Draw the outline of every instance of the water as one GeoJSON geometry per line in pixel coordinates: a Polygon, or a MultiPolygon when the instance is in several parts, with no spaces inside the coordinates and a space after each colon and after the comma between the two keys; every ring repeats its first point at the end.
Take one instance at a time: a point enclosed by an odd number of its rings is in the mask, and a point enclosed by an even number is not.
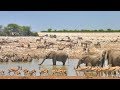
{"type": "MultiPolygon", "coordinates": [[[[4,62],[0,63],[0,70],[5,70],[5,75],[8,75],[8,69],[13,67],[22,66],[22,69],[26,69],[31,70],[35,69],[37,72],[36,71],[36,76],[37,76],[41,75],[39,73],[39,65],[38,64],[43,60],[41,59],[42,60],[37,61],[39,60],[34,60],[31,62],[25,62],[27,63],[23,62],[4,62]]],[[[69,62],[67,59],[66,64],[65,66],[64,66],[67,71],[67,76],[76,76],[76,74],[74,68],[77,64],[78,60],[77,59],[75,60],[69,59],[69,62]]],[[[46,59],[44,63],[43,63],[41,67],[46,68],[50,70],[53,68],[53,64],[51,59],[46,59]]],[[[57,61],[56,63],[56,67],[59,68],[59,67],[63,67],[62,64],[62,62],[57,61]]],[[[24,75],[22,71],[21,73],[22,77],[24,75]]]]}
{"type": "MultiPolygon", "coordinates": [[[[74,67],[76,67],[78,62],[78,59],[74,60],[72,59],[70,59],[66,61],[65,68],[67,71],[67,76],[76,76],[76,71],[75,73],[74,67]]],[[[43,64],[43,67],[50,68],[50,71],[53,67],[52,63],[53,65],[52,60],[48,59],[47,58],[43,64]]],[[[60,67],[64,67],[62,65],[62,62],[57,61],[56,64],[58,68],[60,67]]],[[[41,63],[41,59],[40,62],[38,63],[41,63]]]]}
{"type": "MultiPolygon", "coordinates": [[[[23,62],[4,62],[0,63],[0,70],[5,70],[5,75],[8,75],[8,69],[13,67],[22,66],[22,69],[26,69],[31,70],[35,69],[36,71],[36,76],[37,76],[41,75],[39,73],[39,65],[38,64],[42,62],[42,58],[41,60],[37,61],[39,60],[34,60],[31,62],[25,62],[27,63],[23,62]]],[[[74,59],[70,59],[66,61],[66,65],[64,66],[62,66],[62,62],[57,61],[56,63],[56,67],[58,68],[62,67],[67,70],[67,76],[76,76],[76,71],[75,73],[74,67],[76,67],[78,62],[78,59],[72,60],[74,59]]],[[[52,60],[50,59],[46,59],[42,65],[40,66],[43,68],[47,68],[50,72],[52,70],[53,66],[52,60]]],[[[105,67],[107,67],[107,61],[106,59],[104,66],[105,67]]],[[[85,66],[85,64],[81,64],[80,66],[83,67],[81,66],[85,66]]],[[[21,73],[22,77],[24,75],[22,71],[21,73]]]]}

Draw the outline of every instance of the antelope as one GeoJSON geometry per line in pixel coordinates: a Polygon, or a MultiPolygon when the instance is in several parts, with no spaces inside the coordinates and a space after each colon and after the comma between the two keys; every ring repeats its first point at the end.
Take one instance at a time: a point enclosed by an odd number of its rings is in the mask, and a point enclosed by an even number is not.
{"type": "Polygon", "coordinates": [[[16,76],[22,75],[21,74],[21,72],[19,71],[17,71],[13,74],[16,76]]]}
{"type": "Polygon", "coordinates": [[[48,74],[48,69],[45,68],[45,69],[42,68],[39,72],[41,77],[42,74],[48,74]]]}
{"type": "Polygon", "coordinates": [[[8,69],[8,73],[10,76],[10,72],[14,72],[14,75],[16,71],[21,70],[22,70],[22,67],[18,66],[19,67],[15,67],[8,69]]]}
{"type": "Polygon", "coordinates": [[[29,70],[28,69],[24,69],[23,71],[25,76],[28,76],[29,74],[29,70]]]}
{"type": "Polygon", "coordinates": [[[0,73],[1,76],[5,75],[5,71],[3,70],[1,70],[0,73]]]}
{"type": "Polygon", "coordinates": [[[88,67],[80,67],[76,69],[75,66],[74,68],[76,72],[77,76],[79,76],[80,72],[81,71],[82,71],[84,76],[85,76],[85,73],[87,69],[88,71],[88,67]],[[79,74],[78,75],[78,73],[79,73],[79,74]]]}
{"type": "Polygon", "coordinates": [[[29,71],[29,75],[32,76],[33,74],[36,75],[36,70],[34,69],[31,71],[29,71]]]}
{"type": "Polygon", "coordinates": [[[60,72],[60,74],[65,75],[67,75],[67,70],[61,68],[57,70],[59,71],[57,72],[60,72]]]}

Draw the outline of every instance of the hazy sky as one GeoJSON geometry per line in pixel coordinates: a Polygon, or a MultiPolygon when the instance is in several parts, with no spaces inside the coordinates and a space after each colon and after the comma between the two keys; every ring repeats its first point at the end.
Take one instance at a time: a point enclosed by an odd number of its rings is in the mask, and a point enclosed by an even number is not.
{"type": "Polygon", "coordinates": [[[120,29],[120,11],[0,11],[0,25],[4,25],[5,26],[10,23],[15,23],[21,25],[25,25],[30,26],[32,27],[32,31],[34,31],[47,30],[48,28],[57,29],[109,29],[107,28],[116,29],[120,29]]]}

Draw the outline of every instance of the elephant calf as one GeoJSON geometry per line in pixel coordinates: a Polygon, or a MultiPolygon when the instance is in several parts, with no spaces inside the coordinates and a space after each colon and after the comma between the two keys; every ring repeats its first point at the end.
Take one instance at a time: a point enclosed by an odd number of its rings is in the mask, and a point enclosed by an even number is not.
{"type": "Polygon", "coordinates": [[[99,55],[87,55],[83,57],[78,61],[77,68],[81,65],[79,64],[85,63],[87,67],[88,66],[99,66],[103,67],[105,61],[106,51],[104,51],[103,51],[101,56],[101,54],[99,55]]]}

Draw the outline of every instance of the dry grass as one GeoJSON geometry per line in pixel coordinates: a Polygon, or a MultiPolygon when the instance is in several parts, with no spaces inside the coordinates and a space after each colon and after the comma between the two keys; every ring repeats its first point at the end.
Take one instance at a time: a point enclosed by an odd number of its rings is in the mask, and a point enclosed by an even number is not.
{"type": "MultiPolygon", "coordinates": [[[[24,43],[25,48],[19,48],[15,46],[20,44],[16,43],[12,43],[3,45],[2,46],[3,51],[0,52],[1,55],[4,54],[13,52],[19,54],[28,54],[28,53],[32,56],[40,56],[38,57],[43,58],[46,54],[48,52],[52,50],[56,51],[57,49],[58,48],[42,49],[36,49],[37,45],[41,45],[43,43],[36,43],[36,39],[39,39],[39,37],[8,37],[11,40],[19,40],[19,43],[23,44],[24,43]],[[30,43],[31,47],[30,49],[28,48],[27,47],[27,42],[28,42],[30,41],[33,43],[30,43]]],[[[104,49],[116,48],[119,49],[120,47],[120,37],[118,37],[120,34],[120,33],[39,33],[39,35],[43,35],[41,36],[48,34],[48,35],[52,35],[56,34],[58,36],[57,39],[62,38],[66,36],[71,36],[69,37],[73,40],[76,40],[78,36],[81,37],[83,37],[83,40],[88,40],[95,39],[91,42],[95,43],[97,40],[97,39],[101,40],[101,39],[106,41],[115,40],[117,38],[119,38],[119,42],[117,43],[113,43],[109,42],[108,44],[108,42],[102,43],[102,49],[101,47],[102,51],[104,49]]],[[[62,51],[64,51],[69,54],[69,58],[74,59],[76,59],[80,57],[82,53],[83,48],[78,46],[79,47],[76,47],[73,49],[72,50],[67,48],[62,51]]],[[[51,41],[56,43],[54,39],[55,38],[44,37],[46,40],[50,42],[51,41]]],[[[1,37],[0,36],[0,40],[2,38],[6,39],[4,38],[8,38],[6,37],[1,37]]],[[[91,49],[91,51],[94,51],[94,49],[91,49]]],[[[80,41],[79,44],[80,46],[80,41]]]]}

